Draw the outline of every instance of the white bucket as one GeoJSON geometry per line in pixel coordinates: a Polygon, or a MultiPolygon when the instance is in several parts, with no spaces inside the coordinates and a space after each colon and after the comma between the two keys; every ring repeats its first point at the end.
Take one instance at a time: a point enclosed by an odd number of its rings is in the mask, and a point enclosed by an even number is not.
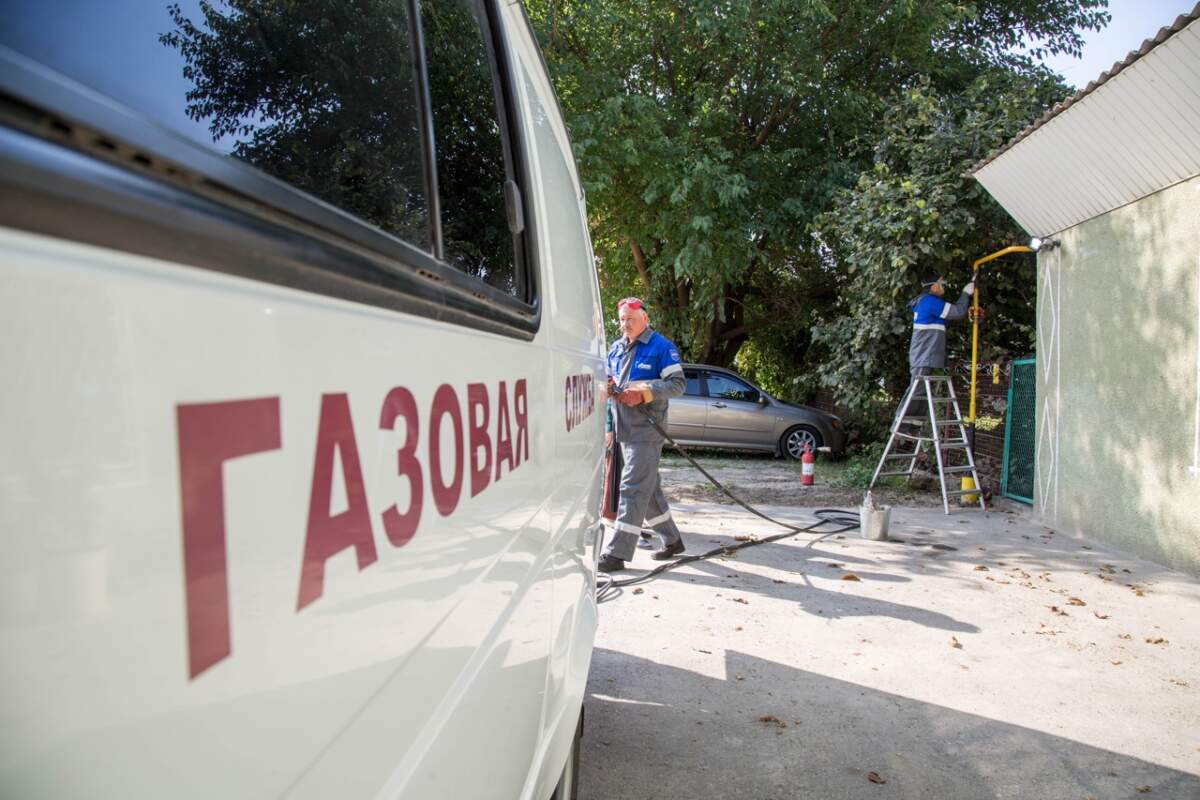
{"type": "Polygon", "coordinates": [[[888,530],[890,515],[890,506],[869,504],[860,506],[860,531],[863,538],[874,540],[886,540],[888,536],[888,530]]]}

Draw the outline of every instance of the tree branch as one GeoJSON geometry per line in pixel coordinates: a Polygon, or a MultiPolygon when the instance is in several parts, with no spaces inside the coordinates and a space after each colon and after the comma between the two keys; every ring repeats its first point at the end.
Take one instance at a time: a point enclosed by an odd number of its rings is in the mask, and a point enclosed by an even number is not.
{"type": "Polygon", "coordinates": [[[648,290],[652,288],[646,260],[645,254],[639,244],[630,237],[627,237],[635,265],[643,282],[648,290]]]}

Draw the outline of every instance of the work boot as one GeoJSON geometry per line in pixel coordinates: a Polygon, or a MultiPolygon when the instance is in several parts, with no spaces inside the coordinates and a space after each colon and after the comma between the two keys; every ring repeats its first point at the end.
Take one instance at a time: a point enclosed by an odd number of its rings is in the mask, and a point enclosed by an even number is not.
{"type": "Polygon", "coordinates": [[[624,570],[626,561],[606,554],[601,556],[597,569],[601,572],[610,573],[624,570]]]}
{"type": "Polygon", "coordinates": [[[676,556],[684,553],[685,546],[681,538],[674,543],[652,553],[651,558],[655,560],[662,561],[670,560],[676,556]]]}
{"type": "Polygon", "coordinates": [[[637,543],[637,548],[652,550],[656,549],[655,544],[650,534],[642,532],[637,543]]]}

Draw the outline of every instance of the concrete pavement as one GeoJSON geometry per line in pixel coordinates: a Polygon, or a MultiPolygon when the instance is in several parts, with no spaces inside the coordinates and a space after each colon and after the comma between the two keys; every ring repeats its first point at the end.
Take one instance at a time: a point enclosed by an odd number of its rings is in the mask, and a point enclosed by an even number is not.
{"type": "MultiPolygon", "coordinates": [[[[891,542],[864,541],[855,532],[825,537],[805,535],[685,567],[604,604],[589,685],[581,783],[581,798],[1127,798],[1200,799],[1200,580],[1087,541],[1065,537],[1017,514],[965,510],[946,516],[938,509],[892,509],[891,542]]],[[[774,534],[780,530],[736,508],[708,503],[673,506],[690,554],[733,542],[737,536],[774,534]]],[[[803,509],[776,507],[766,511],[800,524],[811,520],[803,509]]],[[[657,567],[642,550],[632,566],[657,567]]]]}

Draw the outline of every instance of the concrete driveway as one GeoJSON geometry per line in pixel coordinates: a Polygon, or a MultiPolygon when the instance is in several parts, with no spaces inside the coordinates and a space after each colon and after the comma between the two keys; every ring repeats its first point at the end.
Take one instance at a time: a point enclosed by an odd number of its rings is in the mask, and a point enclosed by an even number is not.
{"type": "MultiPolygon", "coordinates": [[[[581,798],[604,798],[920,798],[1200,798],[1200,580],[1089,542],[1065,537],[1014,513],[894,508],[889,542],[867,541],[855,533],[822,537],[804,535],[679,569],[603,605],[587,700],[581,798]]],[[[690,554],[733,542],[737,536],[774,534],[780,530],[734,507],[705,503],[674,505],[690,554]]],[[[804,509],[775,507],[765,510],[798,523],[810,521],[804,509]]],[[[658,566],[641,550],[633,567],[658,566]]]]}

